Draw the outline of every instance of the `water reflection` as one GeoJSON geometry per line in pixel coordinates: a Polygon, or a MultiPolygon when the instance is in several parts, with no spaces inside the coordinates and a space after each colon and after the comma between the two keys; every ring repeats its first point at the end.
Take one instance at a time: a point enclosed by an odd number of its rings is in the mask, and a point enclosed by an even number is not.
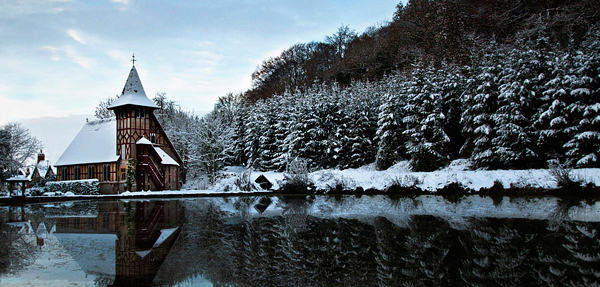
{"type": "Polygon", "coordinates": [[[386,197],[261,197],[213,198],[176,201],[85,202],[55,207],[33,205],[22,208],[6,208],[2,214],[0,281],[35,271],[31,265],[45,248],[62,248],[97,286],[182,286],[203,284],[218,286],[558,286],[589,286],[599,284],[600,276],[599,204],[574,206],[566,210],[553,199],[525,200],[512,199],[498,200],[476,198],[450,203],[436,197],[390,199],[386,197]],[[42,243],[55,238],[60,242],[60,246],[42,243]],[[562,216],[556,216],[556,210],[561,210],[562,216]]]}

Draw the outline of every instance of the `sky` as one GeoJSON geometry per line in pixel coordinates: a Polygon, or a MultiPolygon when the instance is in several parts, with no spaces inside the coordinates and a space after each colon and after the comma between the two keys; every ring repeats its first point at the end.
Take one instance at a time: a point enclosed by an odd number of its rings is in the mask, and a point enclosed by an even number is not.
{"type": "Polygon", "coordinates": [[[151,98],[158,92],[164,92],[187,110],[203,113],[211,110],[218,97],[247,90],[251,84],[251,74],[262,61],[278,55],[293,44],[324,40],[325,36],[335,33],[338,27],[346,25],[360,33],[368,27],[391,19],[399,0],[353,1],[304,0],[300,1],[218,0],[163,1],[117,0],[80,1],[76,0],[0,0],[0,126],[10,121],[47,117],[65,117],[73,115],[92,115],[97,104],[108,97],[120,94],[132,64],[131,59],[135,52],[136,66],[147,95],[151,98]]]}

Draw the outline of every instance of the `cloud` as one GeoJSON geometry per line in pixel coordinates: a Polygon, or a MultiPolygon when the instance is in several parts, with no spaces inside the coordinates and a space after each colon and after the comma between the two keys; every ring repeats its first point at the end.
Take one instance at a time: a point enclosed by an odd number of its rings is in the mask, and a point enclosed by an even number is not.
{"type": "Polygon", "coordinates": [[[111,0],[111,2],[115,3],[119,3],[125,5],[129,4],[129,0],[111,0]]]}
{"type": "Polygon", "coordinates": [[[73,39],[81,44],[86,45],[87,45],[87,41],[86,41],[83,39],[81,31],[74,29],[68,29],[67,32],[68,35],[73,39]]]}
{"type": "Polygon", "coordinates": [[[94,59],[83,56],[78,53],[73,47],[69,46],[63,46],[59,47],[51,46],[42,46],[41,49],[46,52],[50,60],[55,61],[60,61],[63,59],[69,59],[82,67],[86,69],[91,69],[95,63],[94,59]]]}

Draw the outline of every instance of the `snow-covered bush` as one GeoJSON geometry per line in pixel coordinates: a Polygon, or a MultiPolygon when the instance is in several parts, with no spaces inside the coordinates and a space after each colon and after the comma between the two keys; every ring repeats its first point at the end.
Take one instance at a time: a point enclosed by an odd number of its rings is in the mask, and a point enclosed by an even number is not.
{"type": "Polygon", "coordinates": [[[46,185],[46,192],[71,192],[77,195],[94,195],[99,194],[99,179],[89,179],[87,180],[61,181],[53,182],[48,182],[46,185]]]}
{"type": "Polygon", "coordinates": [[[330,190],[334,190],[345,191],[354,190],[357,186],[358,185],[356,181],[352,178],[343,175],[339,177],[333,177],[331,183],[327,185],[330,190]]]}
{"type": "Polygon", "coordinates": [[[45,188],[41,187],[33,187],[26,190],[26,195],[29,196],[41,196],[44,192],[45,188]]]}
{"type": "Polygon", "coordinates": [[[407,187],[414,187],[423,183],[423,180],[413,175],[405,175],[402,177],[398,176],[394,178],[391,178],[390,186],[407,187]]]}
{"type": "Polygon", "coordinates": [[[561,164],[556,162],[551,162],[550,167],[548,171],[556,183],[558,187],[570,187],[579,186],[582,184],[581,180],[575,178],[572,174],[572,168],[567,167],[571,165],[569,163],[565,164],[561,164]]]}
{"type": "Polygon", "coordinates": [[[241,173],[235,181],[235,185],[239,188],[240,191],[250,191],[255,190],[257,189],[252,180],[250,176],[253,170],[254,169],[250,167],[245,170],[245,171],[241,173]]]}
{"type": "Polygon", "coordinates": [[[289,163],[284,174],[284,179],[281,185],[283,190],[292,191],[308,190],[313,188],[314,184],[310,180],[308,176],[308,164],[306,160],[300,159],[295,159],[289,163]]]}

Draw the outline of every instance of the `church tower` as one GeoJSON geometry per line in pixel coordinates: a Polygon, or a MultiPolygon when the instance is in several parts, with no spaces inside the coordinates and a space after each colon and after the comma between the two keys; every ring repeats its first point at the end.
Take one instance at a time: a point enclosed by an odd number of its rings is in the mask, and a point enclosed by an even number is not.
{"type": "Polygon", "coordinates": [[[133,64],[120,97],[107,108],[114,111],[116,118],[116,148],[117,154],[120,158],[119,163],[119,181],[124,182],[126,178],[126,171],[129,159],[135,159],[137,163],[137,190],[148,190],[179,189],[179,167],[181,160],[155,116],[153,111],[160,108],[148,98],[145,92],[135,66],[135,57],[133,57],[133,64]]]}

